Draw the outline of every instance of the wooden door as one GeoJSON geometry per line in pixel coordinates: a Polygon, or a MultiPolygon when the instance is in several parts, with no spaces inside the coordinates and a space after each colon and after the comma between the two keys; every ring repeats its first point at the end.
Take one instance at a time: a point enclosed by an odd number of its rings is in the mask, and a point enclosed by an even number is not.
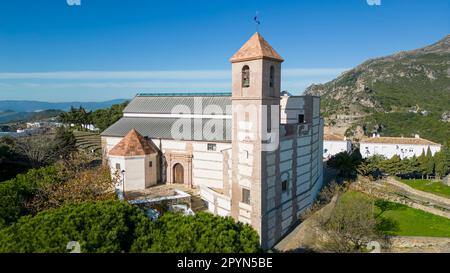
{"type": "Polygon", "coordinates": [[[174,180],[173,178],[174,183],[180,184],[184,184],[184,169],[182,165],[178,163],[173,168],[173,174],[174,180]]]}

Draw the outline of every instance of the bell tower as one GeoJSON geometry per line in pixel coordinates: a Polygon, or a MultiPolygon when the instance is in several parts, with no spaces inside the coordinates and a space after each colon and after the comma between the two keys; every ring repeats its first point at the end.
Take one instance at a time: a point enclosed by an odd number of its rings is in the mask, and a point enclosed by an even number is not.
{"type": "Polygon", "coordinates": [[[267,224],[266,219],[267,210],[266,197],[271,183],[275,184],[277,182],[266,179],[269,175],[277,177],[277,169],[266,170],[267,162],[277,161],[278,153],[279,138],[281,65],[283,59],[257,31],[240,49],[230,60],[232,64],[232,159],[231,214],[238,221],[251,224],[259,234],[263,249],[265,248],[267,224]]]}

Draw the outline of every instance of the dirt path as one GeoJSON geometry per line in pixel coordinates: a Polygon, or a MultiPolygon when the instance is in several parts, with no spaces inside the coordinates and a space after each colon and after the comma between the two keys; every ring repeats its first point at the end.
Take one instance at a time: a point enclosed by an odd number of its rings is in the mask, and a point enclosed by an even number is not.
{"type": "Polygon", "coordinates": [[[389,177],[385,180],[385,184],[386,183],[404,191],[405,192],[409,195],[420,199],[425,202],[430,202],[435,203],[449,210],[450,210],[450,199],[430,193],[415,189],[403,183],[402,183],[391,177],[389,177]]]}
{"type": "Polygon", "coordinates": [[[441,200],[445,198],[413,189],[406,185],[398,185],[400,182],[387,179],[376,182],[372,182],[366,179],[361,179],[351,185],[351,188],[355,190],[364,192],[370,195],[393,202],[405,205],[417,209],[450,219],[450,207],[447,200],[441,200]]]}

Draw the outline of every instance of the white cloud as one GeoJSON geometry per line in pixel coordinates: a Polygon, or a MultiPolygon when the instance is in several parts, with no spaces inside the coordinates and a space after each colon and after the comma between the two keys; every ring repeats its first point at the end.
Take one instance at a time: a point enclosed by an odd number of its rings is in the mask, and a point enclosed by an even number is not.
{"type": "Polygon", "coordinates": [[[282,74],[283,77],[314,77],[321,76],[319,77],[330,76],[335,76],[340,74],[350,69],[344,68],[302,68],[298,69],[283,69],[282,74]]]}
{"type": "MultiPolygon", "coordinates": [[[[172,79],[176,80],[197,79],[211,80],[214,79],[228,79],[232,76],[230,70],[181,70],[177,71],[71,71],[49,72],[8,73],[0,73],[0,79],[6,79],[10,80],[19,79],[40,79],[69,80],[73,79],[96,80],[115,79],[113,80],[124,79],[132,80],[137,79],[172,79]]],[[[300,77],[323,76],[336,76],[348,69],[344,68],[305,68],[291,69],[283,69],[282,73],[283,77],[300,77]]]]}
{"type": "Polygon", "coordinates": [[[230,77],[230,70],[192,70],[190,71],[84,71],[40,72],[18,73],[0,73],[0,79],[59,79],[63,80],[78,79],[93,80],[116,79],[195,79],[226,79],[230,77]]]}
{"type": "Polygon", "coordinates": [[[80,6],[81,4],[81,0],[66,0],[67,4],[70,6],[80,6]]]}
{"type": "Polygon", "coordinates": [[[31,82],[19,83],[16,85],[29,88],[54,89],[77,88],[109,89],[128,89],[151,88],[157,89],[172,88],[177,88],[181,90],[191,89],[200,88],[198,89],[211,88],[229,88],[231,83],[225,82],[172,82],[124,82],[86,82],[64,83],[37,83],[31,82]]]}
{"type": "MultiPolygon", "coordinates": [[[[92,96],[96,94],[105,94],[105,90],[109,94],[126,94],[142,92],[187,92],[192,91],[205,92],[210,91],[231,92],[231,70],[196,70],[184,71],[70,71],[48,72],[6,73],[0,73],[0,99],[4,99],[9,93],[22,92],[29,94],[27,98],[49,94],[65,98],[69,94],[80,96],[92,96]]],[[[282,90],[288,90],[294,94],[301,94],[306,88],[312,84],[324,83],[337,77],[347,69],[340,68],[289,68],[282,71],[282,90]]]]}

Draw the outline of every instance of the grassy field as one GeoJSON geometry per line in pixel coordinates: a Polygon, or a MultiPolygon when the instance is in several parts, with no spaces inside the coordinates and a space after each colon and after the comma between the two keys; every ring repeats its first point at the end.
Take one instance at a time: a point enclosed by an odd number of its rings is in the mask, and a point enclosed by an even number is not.
{"type": "MultiPolygon", "coordinates": [[[[376,200],[375,205],[374,213],[379,223],[385,223],[380,225],[380,227],[386,235],[403,236],[416,236],[439,237],[450,237],[450,219],[438,216],[399,204],[390,202],[383,200],[376,200]]],[[[343,194],[342,199],[345,202],[351,202],[357,198],[369,198],[369,196],[358,192],[349,191],[343,194]]]]}
{"type": "Polygon", "coordinates": [[[77,148],[87,150],[85,151],[90,151],[94,150],[94,152],[95,152],[101,153],[101,139],[99,134],[90,132],[74,131],[74,133],[76,140],[76,144],[77,148]]]}
{"type": "Polygon", "coordinates": [[[413,179],[409,180],[405,179],[399,180],[399,181],[406,184],[415,189],[427,192],[445,197],[450,198],[450,186],[445,185],[442,183],[424,179],[413,179]]]}

